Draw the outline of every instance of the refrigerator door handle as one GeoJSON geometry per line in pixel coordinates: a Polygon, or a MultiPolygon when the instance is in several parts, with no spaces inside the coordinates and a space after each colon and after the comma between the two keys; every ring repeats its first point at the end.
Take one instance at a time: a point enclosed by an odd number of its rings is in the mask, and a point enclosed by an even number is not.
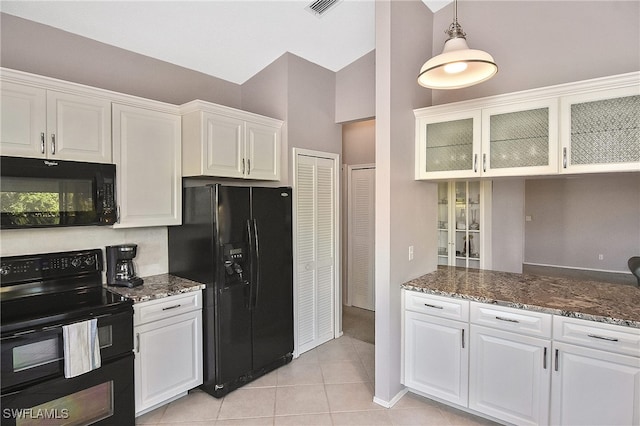
{"type": "Polygon", "coordinates": [[[252,222],[250,219],[246,221],[247,229],[248,245],[249,247],[247,259],[249,264],[249,271],[247,282],[249,285],[249,293],[248,306],[249,310],[253,310],[254,303],[253,301],[255,296],[254,275],[254,244],[252,228],[252,222]]]}
{"type": "Polygon", "coordinates": [[[257,222],[255,218],[252,219],[254,238],[254,249],[252,261],[252,273],[253,271],[252,281],[254,285],[253,305],[254,309],[258,304],[258,300],[260,287],[260,253],[259,242],[258,227],[257,222]]]}

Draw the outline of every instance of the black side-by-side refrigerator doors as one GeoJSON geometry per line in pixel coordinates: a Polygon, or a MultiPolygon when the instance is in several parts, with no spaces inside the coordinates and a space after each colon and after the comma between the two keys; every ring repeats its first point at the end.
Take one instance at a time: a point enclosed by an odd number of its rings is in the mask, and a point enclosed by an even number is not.
{"type": "Polygon", "coordinates": [[[216,313],[216,374],[218,383],[228,383],[249,372],[258,370],[271,364],[293,351],[293,297],[291,188],[260,188],[217,186],[217,202],[214,206],[217,240],[216,297],[214,309],[216,313]]]}

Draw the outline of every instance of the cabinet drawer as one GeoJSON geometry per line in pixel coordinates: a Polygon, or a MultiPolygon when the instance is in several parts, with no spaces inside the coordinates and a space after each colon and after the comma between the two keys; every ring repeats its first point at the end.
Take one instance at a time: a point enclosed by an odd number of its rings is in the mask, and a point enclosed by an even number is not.
{"type": "Polygon", "coordinates": [[[554,316],[553,323],[553,337],[555,341],[560,341],[632,356],[636,357],[640,357],[640,329],[596,322],[592,321],[558,316],[554,316]]]}
{"type": "Polygon", "coordinates": [[[472,302],[470,308],[470,320],[472,324],[477,324],[495,328],[543,338],[551,338],[552,322],[552,315],[543,313],[535,312],[519,309],[472,302]]]}
{"type": "Polygon", "coordinates": [[[201,290],[194,292],[190,292],[169,297],[136,304],[134,304],[134,325],[137,326],[148,322],[170,317],[202,308],[201,290]]]}
{"type": "Polygon", "coordinates": [[[433,295],[412,291],[405,291],[405,309],[407,310],[460,321],[468,322],[469,314],[469,302],[464,300],[433,295]]]}

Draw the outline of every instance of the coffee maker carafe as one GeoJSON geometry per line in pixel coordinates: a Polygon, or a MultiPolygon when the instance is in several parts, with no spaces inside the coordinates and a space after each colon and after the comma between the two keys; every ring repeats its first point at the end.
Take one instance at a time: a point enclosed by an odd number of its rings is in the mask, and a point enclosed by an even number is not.
{"type": "Polygon", "coordinates": [[[133,261],[137,252],[137,244],[123,244],[123,245],[106,246],[107,270],[107,285],[113,286],[130,287],[140,286],[143,282],[143,279],[136,276],[135,267],[133,261]]]}

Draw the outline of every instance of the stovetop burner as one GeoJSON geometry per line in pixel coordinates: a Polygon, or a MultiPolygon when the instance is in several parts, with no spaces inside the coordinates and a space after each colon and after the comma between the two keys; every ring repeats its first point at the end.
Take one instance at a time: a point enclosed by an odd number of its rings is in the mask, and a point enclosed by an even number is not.
{"type": "Polygon", "coordinates": [[[5,257],[1,259],[0,272],[2,279],[0,290],[1,307],[0,312],[1,335],[23,329],[27,330],[54,325],[59,325],[106,315],[131,308],[131,301],[102,287],[102,251],[98,249],[90,250],[22,256],[5,257]]]}

